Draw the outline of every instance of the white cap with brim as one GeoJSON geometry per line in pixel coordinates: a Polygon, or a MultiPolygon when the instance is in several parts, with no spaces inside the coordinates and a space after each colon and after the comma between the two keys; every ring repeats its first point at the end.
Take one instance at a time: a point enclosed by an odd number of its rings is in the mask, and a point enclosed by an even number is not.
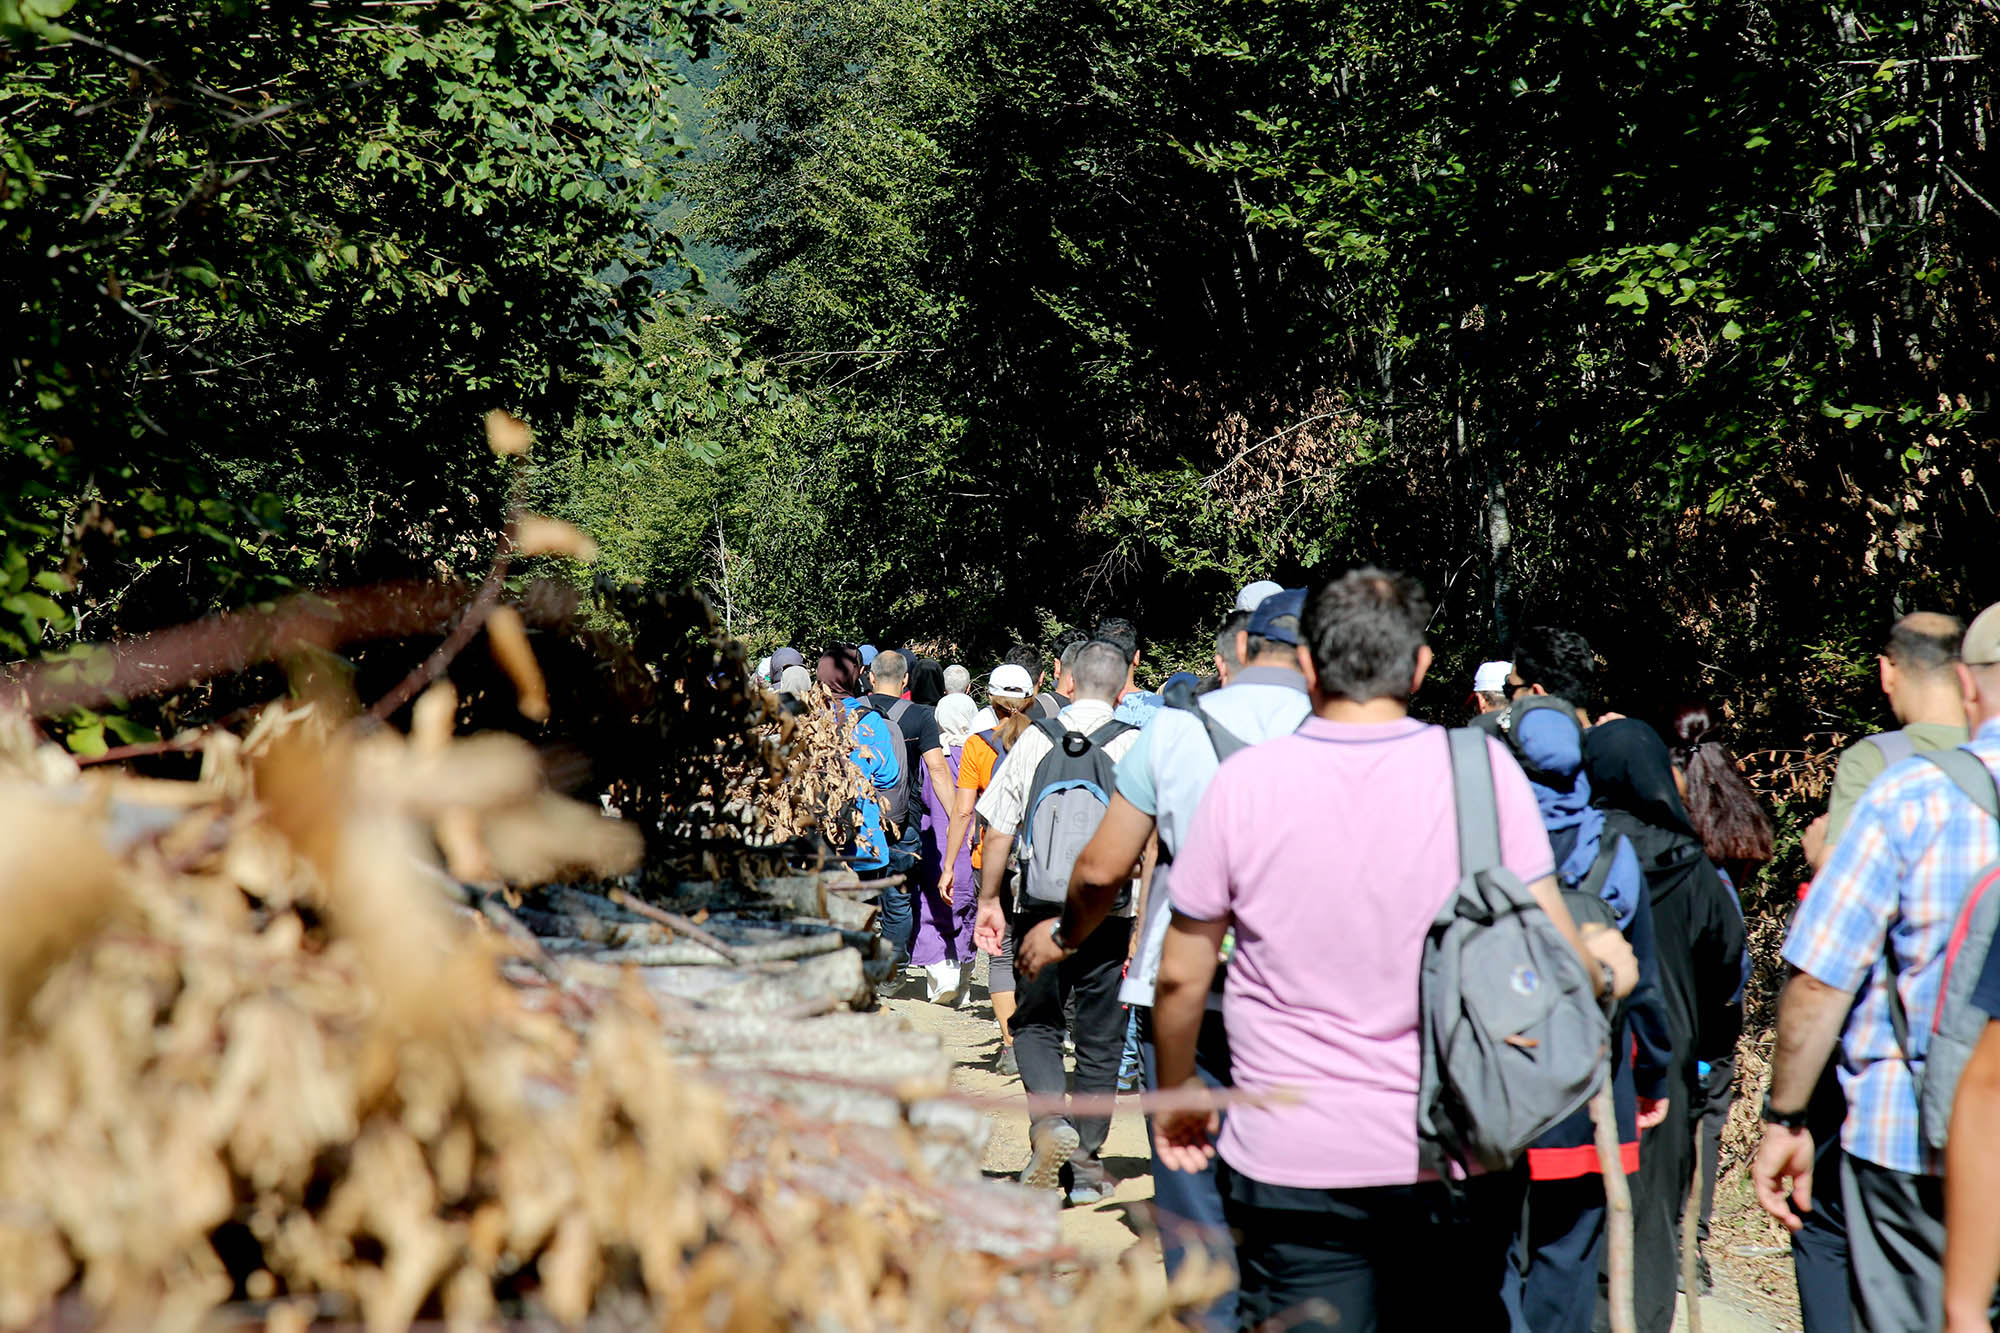
{"type": "Polygon", "coordinates": [[[1976,617],[1966,631],[1961,648],[1961,658],[1967,665],[1983,666],[2000,664],[2000,602],[1989,606],[1976,617]]]}
{"type": "Polygon", "coordinates": [[[1282,584],[1269,580],[1259,580],[1244,587],[1237,596],[1234,609],[1240,611],[1253,612],[1268,596],[1284,591],[1282,584]]]}
{"type": "Polygon", "coordinates": [[[994,696],[1015,699],[1027,699],[1034,693],[1034,682],[1022,666],[1010,663],[996,667],[989,679],[989,693],[994,696]]]}
{"type": "Polygon", "coordinates": [[[1512,666],[1511,661],[1490,661],[1480,665],[1475,674],[1472,688],[1475,693],[1500,692],[1505,689],[1512,666]]]}

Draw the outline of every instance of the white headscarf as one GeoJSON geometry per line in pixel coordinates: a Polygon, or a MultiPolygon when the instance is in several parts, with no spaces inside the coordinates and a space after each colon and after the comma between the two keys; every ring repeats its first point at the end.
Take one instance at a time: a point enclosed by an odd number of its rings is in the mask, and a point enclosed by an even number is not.
{"type": "Polygon", "coordinates": [[[936,718],[944,745],[948,748],[962,747],[974,732],[974,721],[979,708],[969,694],[953,693],[945,696],[936,707],[936,718]]]}
{"type": "Polygon", "coordinates": [[[803,699],[810,693],[813,685],[813,677],[804,666],[797,665],[786,666],[781,674],[778,686],[779,693],[803,699]]]}

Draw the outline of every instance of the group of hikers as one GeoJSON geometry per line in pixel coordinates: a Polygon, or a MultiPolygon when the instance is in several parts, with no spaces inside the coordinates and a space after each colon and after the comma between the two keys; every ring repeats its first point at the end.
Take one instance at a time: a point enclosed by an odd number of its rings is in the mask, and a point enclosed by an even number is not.
{"type": "MultiPolygon", "coordinates": [[[[1197,1262],[1234,1279],[1197,1317],[1209,1329],[1501,1328],[1539,1333],[1609,1328],[1607,1166],[1630,1177],[1635,1327],[1665,1333],[1680,1289],[1682,1212],[1699,1181],[1696,1247],[1706,1242],[1723,1124],[1734,1098],[1748,960],[1739,891],[1774,854],[1774,825],[1724,745],[1722,711],[1697,702],[1661,717],[1671,735],[1609,709],[1592,647],[1572,630],[1534,627],[1474,674],[1463,728],[1427,725],[1408,712],[1432,665],[1427,594],[1408,576],[1362,568],[1314,589],[1248,586],[1216,633],[1212,676],[1180,672],[1146,691],[1136,630],[1119,617],[1057,639],[1051,658],[1018,644],[984,678],[907,652],[833,644],[811,661],[785,648],[758,666],[796,709],[821,701],[853,716],[852,763],[879,798],[857,803],[843,855],[881,881],[881,932],[938,1004],[966,1003],[976,950],[986,953],[1000,1065],[1036,1097],[1023,1184],[1093,1204],[1114,1190],[1101,1157],[1118,1088],[1221,1090],[1162,1102],[1149,1116],[1156,1223],[1169,1275],[1197,1262]],[[1618,1152],[1599,1145],[1607,1087],[1618,1152]]],[[[1896,728],[1842,753],[1828,810],[1803,840],[1814,874],[1788,931],[1775,1047],[1751,1178],[1760,1203],[1791,1230],[1805,1330],[1986,1330],[2000,1265],[2000,979],[1986,947],[2000,918],[2000,830],[2000,604],[1971,622],[1920,612],[1894,624],[1877,664],[1896,728]]]]}

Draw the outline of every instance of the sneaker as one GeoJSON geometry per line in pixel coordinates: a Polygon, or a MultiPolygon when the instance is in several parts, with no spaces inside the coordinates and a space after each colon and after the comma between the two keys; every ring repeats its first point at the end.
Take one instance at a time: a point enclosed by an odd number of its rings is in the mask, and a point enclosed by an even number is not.
{"type": "Polygon", "coordinates": [[[1712,1272],[1706,1254],[1697,1254],[1696,1265],[1697,1283],[1700,1293],[1705,1296],[1713,1294],[1714,1286],[1712,1272]]]}
{"type": "Polygon", "coordinates": [[[1079,1151],[1070,1157],[1071,1181],[1068,1192],[1069,1203],[1076,1206],[1090,1206],[1111,1198],[1117,1187],[1100,1160],[1085,1156],[1079,1151]]]}
{"type": "Polygon", "coordinates": [[[1018,1063],[1012,1044],[1003,1044],[996,1059],[996,1070],[1000,1075],[1012,1077],[1019,1075],[1018,1063]]]}
{"type": "Polygon", "coordinates": [[[1031,1189],[1052,1190],[1059,1188],[1062,1170],[1080,1145],[1078,1131],[1064,1120],[1045,1122],[1033,1131],[1031,1158],[1019,1177],[1021,1184],[1031,1189]]]}

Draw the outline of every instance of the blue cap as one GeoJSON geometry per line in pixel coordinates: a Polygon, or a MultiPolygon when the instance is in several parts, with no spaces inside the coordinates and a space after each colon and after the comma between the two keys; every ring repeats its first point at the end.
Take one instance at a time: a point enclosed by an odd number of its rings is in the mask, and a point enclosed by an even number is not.
{"type": "Polygon", "coordinates": [[[877,648],[868,644],[862,644],[859,649],[860,656],[864,666],[871,666],[878,653],[877,648]]]}
{"type": "Polygon", "coordinates": [[[1247,632],[1251,635],[1296,646],[1300,643],[1298,622],[1302,615],[1308,590],[1301,588],[1293,588],[1270,594],[1261,601],[1252,613],[1247,632]],[[1292,625],[1278,626],[1275,622],[1287,618],[1293,621],[1292,625]]]}
{"type": "Polygon", "coordinates": [[[1182,671],[1177,671],[1165,679],[1160,690],[1163,694],[1178,683],[1184,682],[1191,687],[1198,687],[1201,679],[1192,672],[1182,671]]]}

